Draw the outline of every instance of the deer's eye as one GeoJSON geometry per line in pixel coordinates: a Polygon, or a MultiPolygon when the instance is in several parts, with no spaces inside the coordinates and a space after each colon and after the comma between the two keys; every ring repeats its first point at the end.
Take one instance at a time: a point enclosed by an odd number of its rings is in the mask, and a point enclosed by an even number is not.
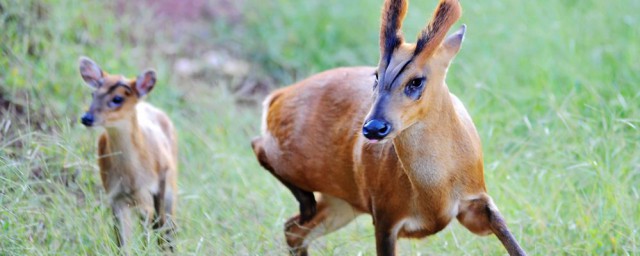
{"type": "Polygon", "coordinates": [[[411,87],[413,88],[411,89],[416,89],[420,87],[424,81],[424,79],[422,78],[418,78],[411,80],[409,84],[407,85],[411,87]]]}
{"type": "Polygon", "coordinates": [[[109,102],[109,106],[113,108],[116,107],[120,106],[124,101],[124,98],[121,96],[116,96],[112,98],[111,102],[109,102]]]}
{"type": "Polygon", "coordinates": [[[426,79],[423,77],[419,77],[421,78],[417,78],[413,79],[406,84],[405,89],[405,94],[409,97],[415,100],[419,99],[421,95],[424,84],[426,79]]]}

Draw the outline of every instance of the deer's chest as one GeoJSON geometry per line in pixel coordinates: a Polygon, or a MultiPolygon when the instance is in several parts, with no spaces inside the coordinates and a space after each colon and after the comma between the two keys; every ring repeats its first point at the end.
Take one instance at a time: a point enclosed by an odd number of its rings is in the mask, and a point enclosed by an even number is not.
{"type": "Polygon", "coordinates": [[[121,200],[131,200],[130,204],[135,204],[137,195],[141,193],[148,193],[155,194],[158,190],[157,178],[152,166],[138,158],[125,156],[114,152],[110,159],[111,164],[109,169],[101,170],[103,182],[107,194],[110,201],[121,200]]]}

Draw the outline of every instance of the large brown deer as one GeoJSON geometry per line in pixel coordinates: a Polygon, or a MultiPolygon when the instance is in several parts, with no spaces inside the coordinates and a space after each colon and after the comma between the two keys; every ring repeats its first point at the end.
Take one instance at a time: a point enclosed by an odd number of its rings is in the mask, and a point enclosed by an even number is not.
{"type": "Polygon", "coordinates": [[[93,61],[86,57],[80,57],[79,67],[82,78],[93,90],[93,100],[89,109],[80,120],[87,127],[103,126],[106,130],[100,136],[98,144],[98,161],[101,179],[116,220],[116,235],[119,248],[125,247],[130,241],[132,236],[132,210],[140,211],[147,228],[152,223],[154,230],[165,229],[159,242],[166,249],[173,251],[174,247],[172,240],[175,227],[173,219],[177,197],[177,139],[173,124],[164,112],[141,100],[155,87],[156,77],[154,70],[147,70],[134,79],[128,79],[120,75],[111,75],[104,71],[93,61]]]}
{"type": "Polygon", "coordinates": [[[460,100],[449,92],[445,80],[450,63],[459,50],[465,33],[465,25],[447,38],[446,32],[461,16],[461,8],[457,0],[441,0],[430,23],[419,35],[416,44],[405,43],[400,29],[409,4],[404,0],[386,0],[382,12],[382,22],[380,34],[380,58],[377,68],[369,67],[338,68],[315,75],[298,83],[271,93],[264,102],[262,135],[251,142],[259,163],[290,189],[300,205],[300,215],[292,217],[285,224],[286,240],[293,255],[306,255],[309,243],[314,239],[341,228],[360,214],[370,213],[374,220],[377,255],[395,255],[396,240],[401,237],[420,238],[439,232],[454,218],[472,232],[479,235],[496,234],[510,255],[526,255],[507,228],[502,216],[486,191],[483,174],[483,163],[480,139],[472,120],[460,100]],[[317,192],[318,203],[312,192],[317,192]]]}

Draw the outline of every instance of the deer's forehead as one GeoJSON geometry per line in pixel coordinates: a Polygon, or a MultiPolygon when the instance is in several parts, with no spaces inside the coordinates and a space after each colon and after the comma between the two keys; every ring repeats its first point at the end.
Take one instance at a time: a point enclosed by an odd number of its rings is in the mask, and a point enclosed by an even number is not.
{"type": "Polygon", "coordinates": [[[396,49],[393,53],[390,59],[388,64],[382,62],[382,66],[378,68],[380,73],[379,76],[383,79],[382,82],[386,88],[390,88],[400,80],[408,71],[412,70],[421,69],[418,67],[416,67],[417,63],[415,59],[415,44],[403,44],[396,49]]]}
{"type": "Polygon", "coordinates": [[[100,94],[106,94],[116,92],[120,92],[124,90],[130,89],[131,81],[123,76],[119,75],[111,75],[105,77],[103,82],[101,86],[98,88],[97,93],[100,94]]]}
{"type": "Polygon", "coordinates": [[[401,46],[394,51],[387,67],[386,68],[386,72],[395,71],[394,73],[397,73],[407,62],[411,61],[414,57],[414,49],[410,46],[401,46]]]}
{"type": "Polygon", "coordinates": [[[109,75],[104,77],[104,86],[107,87],[114,86],[119,83],[125,84],[129,84],[129,79],[121,75],[109,75]]]}

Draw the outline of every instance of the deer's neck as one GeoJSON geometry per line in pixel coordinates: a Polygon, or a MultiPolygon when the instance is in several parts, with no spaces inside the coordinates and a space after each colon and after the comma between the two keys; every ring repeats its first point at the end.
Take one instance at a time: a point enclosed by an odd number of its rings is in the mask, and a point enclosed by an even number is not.
{"type": "Polygon", "coordinates": [[[455,155],[457,144],[455,140],[460,133],[462,126],[454,107],[451,97],[447,88],[443,85],[442,90],[439,90],[437,95],[431,95],[430,99],[426,99],[430,105],[423,118],[400,133],[393,141],[398,156],[406,173],[414,186],[425,188],[432,187],[445,181],[450,177],[450,167],[456,162],[455,155]]]}
{"type": "Polygon", "coordinates": [[[125,159],[136,158],[138,153],[143,151],[144,139],[140,129],[136,113],[134,112],[130,117],[120,122],[113,126],[106,127],[106,132],[108,137],[110,148],[113,154],[125,159]]]}

